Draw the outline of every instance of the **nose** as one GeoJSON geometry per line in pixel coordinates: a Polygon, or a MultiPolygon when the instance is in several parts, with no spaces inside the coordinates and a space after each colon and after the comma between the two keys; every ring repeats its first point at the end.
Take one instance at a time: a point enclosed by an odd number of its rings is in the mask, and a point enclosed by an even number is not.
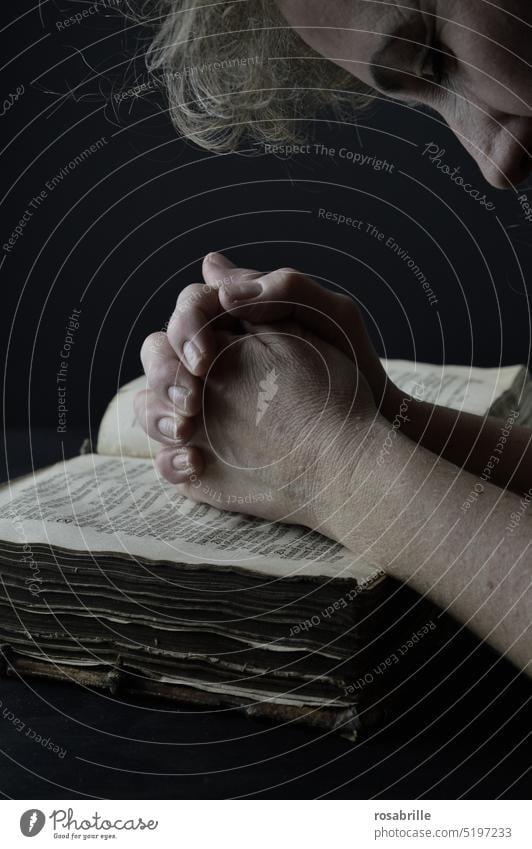
{"type": "Polygon", "coordinates": [[[496,188],[507,189],[518,186],[532,171],[532,118],[517,116],[483,116],[479,120],[476,116],[474,126],[470,127],[467,135],[461,131],[458,135],[477,163],[486,181],[496,188]]]}

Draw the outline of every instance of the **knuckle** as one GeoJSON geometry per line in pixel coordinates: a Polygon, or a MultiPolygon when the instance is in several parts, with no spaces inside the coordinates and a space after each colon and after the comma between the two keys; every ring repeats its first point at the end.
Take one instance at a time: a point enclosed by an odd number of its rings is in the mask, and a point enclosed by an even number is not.
{"type": "Polygon", "coordinates": [[[358,310],[355,302],[353,298],[347,294],[343,293],[333,293],[338,305],[343,309],[358,310]]]}
{"type": "Polygon", "coordinates": [[[167,327],[167,338],[172,345],[178,337],[180,333],[181,321],[184,310],[176,306],[176,307],[169,319],[167,327]]]}
{"type": "Polygon", "coordinates": [[[176,319],[181,314],[192,308],[198,301],[200,299],[203,292],[203,286],[200,284],[188,284],[180,293],[178,297],[175,309],[172,316],[171,321],[176,319]]]}
{"type": "Polygon", "coordinates": [[[341,293],[334,293],[335,304],[339,315],[345,316],[346,314],[352,317],[352,320],[359,319],[361,320],[361,312],[354,298],[347,294],[341,293]]]}
{"type": "Polygon", "coordinates": [[[291,267],[283,267],[278,270],[279,278],[286,284],[292,284],[297,283],[301,279],[302,275],[298,270],[291,267]]]}
{"type": "Polygon", "coordinates": [[[177,304],[187,299],[191,296],[197,294],[198,288],[201,289],[201,285],[193,283],[184,287],[179,294],[177,300],[177,304]]]}
{"type": "Polygon", "coordinates": [[[297,289],[304,275],[295,269],[290,267],[284,267],[277,270],[275,277],[274,286],[277,292],[282,295],[289,295],[297,289]]]}

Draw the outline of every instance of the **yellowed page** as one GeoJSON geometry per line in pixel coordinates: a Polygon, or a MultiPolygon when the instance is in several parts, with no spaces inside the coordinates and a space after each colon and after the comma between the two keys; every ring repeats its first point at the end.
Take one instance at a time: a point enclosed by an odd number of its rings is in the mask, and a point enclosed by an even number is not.
{"type": "Polygon", "coordinates": [[[511,387],[523,367],[518,365],[499,368],[480,369],[468,366],[446,365],[437,365],[399,360],[382,361],[390,379],[406,393],[432,404],[436,404],[454,409],[479,415],[487,415],[491,407],[498,398],[511,387]]]}
{"type": "Polygon", "coordinates": [[[154,457],[160,448],[160,444],[149,438],[144,432],[136,418],[133,405],[133,400],[137,392],[146,388],[146,379],[143,375],[122,387],[109,404],[100,425],[97,444],[97,453],[107,455],[137,457],[154,457]]]}
{"type": "Polygon", "coordinates": [[[112,552],[156,561],[193,564],[206,563],[250,570],[273,577],[296,576],[319,576],[352,578],[365,583],[381,578],[376,567],[319,534],[298,526],[272,523],[198,504],[179,495],[174,487],[159,477],[151,460],[106,457],[90,454],[59,463],[9,487],[0,493],[0,539],[22,545],[47,544],[81,552],[112,552]]]}

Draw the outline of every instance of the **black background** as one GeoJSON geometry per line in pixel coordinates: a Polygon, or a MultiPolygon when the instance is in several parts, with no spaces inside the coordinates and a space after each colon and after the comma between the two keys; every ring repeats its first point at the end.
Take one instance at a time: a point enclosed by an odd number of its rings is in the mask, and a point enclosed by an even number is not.
{"type": "MultiPolygon", "coordinates": [[[[23,85],[26,91],[2,117],[1,242],[4,246],[32,199],[71,160],[103,136],[107,142],[51,190],[10,252],[1,251],[1,303],[7,474],[11,476],[74,453],[83,437],[95,428],[118,385],[140,373],[139,350],[144,335],[164,326],[181,288],[199,280],[202,256],[220,249],[242,265],[264,269],[292,265],[331,286],[351,291],[364,309],[378,350],[386,356],[487,366],[530,361],[530,314],[527,289],[532,261],[532,233],[514,193],[492,190],[437,116],[379,100],[341,126],[324,116],[307,127],[307,141],[336,148],[336,155],[265,156],[248,146],[239,154],[210,155],[176,136],[159,95],[114,97],[147,80],[141,59],[147,36],[105,6],[82,23],[62,30],[56,24],[89,4],[46,1],[36,8],[26,0],[3,9],[3,97],[23,85]],[[439,301],[432,307],[412,273],[400,259],[368,235],[318,219],[320,207],[365,220],[396,240],[426,274],[439,301]],[[57,375],[67,319],[74,308],[82,310],[68,369],[67,434],[57,434],[57,375]],[[446,150],[444,158],[497,206],[489,213],[422,156],[425,145],[433,140],[446,150]],[[341,148],[388,160],[394,173],[354,165],[337,154],[341,148]]],[[[404,796],[510,795],[526,793],[530,760],[524,717],[530,689],[504,664],[463,635],[472,657],[446,692],[455,708],[447,715],[431,725],[430,710],[423,705],[401,724],[358,746],[293,728],[272,729],[229,713],[221,717],[177,713],[161,705],[136,703],[133,710],[65,686],[2,681],[3,702],[70,750],[64,762],[24,740],[6,721],[1,724],[3,763],[0,790],[14,797],[76,795],[130,797],[270,795],[404,796]],[[87,759],[107,766],[88,766],[87,759]]]]}

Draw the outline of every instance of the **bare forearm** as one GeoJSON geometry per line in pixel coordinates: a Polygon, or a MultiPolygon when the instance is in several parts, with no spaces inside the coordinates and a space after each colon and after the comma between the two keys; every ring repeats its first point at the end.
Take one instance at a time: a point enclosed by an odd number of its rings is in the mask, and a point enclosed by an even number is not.
{"type": "Polygon", "coordinates": [[[407,396],[394,386],[387,392],[382,408],[383,415],[407,437],[437,455],[487,481],[521,495],[532,490],[532,430],[519,426],[518,412],[514,412],[505,420],[478,416],[428,404],[407,396]]]}

